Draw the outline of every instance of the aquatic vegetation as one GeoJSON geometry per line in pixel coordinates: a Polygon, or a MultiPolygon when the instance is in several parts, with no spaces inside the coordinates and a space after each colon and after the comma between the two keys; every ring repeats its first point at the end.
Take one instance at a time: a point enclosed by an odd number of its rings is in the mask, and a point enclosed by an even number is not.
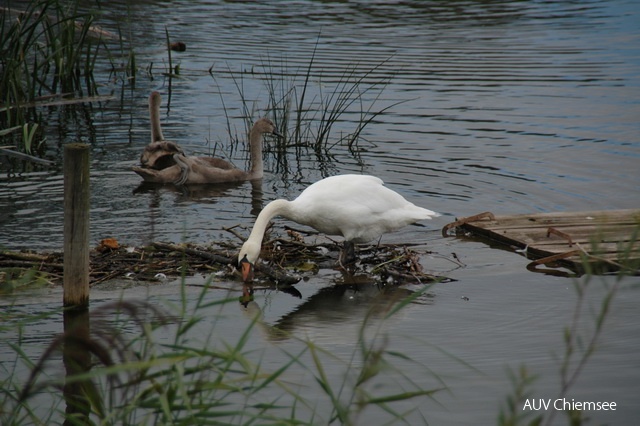
{"type": "Polygon", "coordinates": [[[556,424],[556,416],[564,414],[568,425],[580,425],[589,422],[588,413],[569,405],[560,410],[554,404],[558,401],[565,401],[587,365],[591,361],[599,346],[605,331],[605,326],[610,315],[614,300],[620,289],[625,277],[637,275],[637,267],[629,267],[633,265],[637,266],[637,261],[628,262],[628,256],[637,241],[638,231],[634,232],[625,255],[624,267],[620,268],[613,282],[602,280],[603,295],[591,302],[588,294],[597,283],[599,276],[595,275],[592,260],[589,256],[582,256],[582,267],[587,272],[584,276],[572,278],[574,290],[577,296],[570,324],[564,327],[563,340],[564,346],[557,355],[559,387],[556,395],[539,402],[545,402],[552,405],[550,409],[541,410],[525,409],[532,400],[531,396],[538,378],[531,369],[522,364],[516,371],[510,370],[509,374],[513,390],[507,397],[498,417],[498,424],[502,426],[529,425],[549,425],[556,424]],[[591,321],[588,327],[583,326],[591,321]]]}
{"type": "MultiPolygon", "coordinates": [[[[184,283],[180,302],[163,308],[147,302],[110,302],[92,310],[89,330],[89,313],[78,313],[76,317],[65,320],[65,332],[54,338],[38,360],[31,360],[20,348],[20,342],[10,342],[17,354],[14,362],[3,363],[3,369],[23,363],[29,366],[30,373],[25,382],[17,378],[15,366],[0,384],[0,419],[4,425],[60,423],[63,418],[71,422],[109,424],[203,424],[208,423],[243,424],[247,423],[308,424],[337,421],[343,424],[358,424],[357,420],[367,409],[377,409],[391,421],[400,421],[419,410],[415,407],[407,411],[393,408],[399,402],[431,397],[445,387],[440,379],[431,377],[429,369],[391,348],[381,324],[424,294],[428,286],[404,298],[390,298],[382,312],[367,314],[353,339],[357,343],[353,353],[345,358],[334,354],[310,340],[300,340],[297,352],[276,346],[268,346],[258,349],[250,343],[258,329],[293,339],[297,338],[262,322],[258,315],[248,316],[244,325],[237,323],[235,334],[221,337],[215,333],[216,324],[224,318],[223,309],[230,304],[238,304],[237,296],[212,300],[206,294],[211,290],[208,282],[195,301],[187,299],[184,283]],[[341,365],[346,372],[338,380],[327,373],[328,363],[341,365]],[[330,411],[319,411],[318,398],[326,401],[330,411]],[[58,367],[61,355],[67,374],[61,375],[58,367]],[[211,309],[220,309],[220,318],[211,318],[211,309]],[[378,386],[400,381],[399,387],[378,386]],[[202,336],[202,329],[210,330],[211,335],[202,336]],[[50,408],[41,403],[44,394],[50,408]],[[428,380],[419,381],[416,377],[424,375],[428,380]],[[310,376],[299,383],[300,375],[310,376]],[[417,383],[437,383],[427,387],[417,383]]],[[[12,309],[4,310],[3,324],[7,324],[12,309]]]]}
{"type": "MultiPolygon", "coordinates": [[[[268,115],[283,133],[284,137],[275,141],[273,148],[266,151],[274,154],[276,165],[275,173],[284,174],[292,172],[290,164],[298,161],[304,155],[313,154],[323,168],[328,168],[335,159],[337,148],[341,148],[358,162],[363,140],[362,135],[364,129],[380,115],[409,100],[404,100],[381,106],[377,103],[393,75],[383,71],[384,61],[368,68],[356,63],[340,71],[340,75],[324,75],[321,67],[317,66],[315,60],[318,46],[317,42],[305,68],[293,68],[283,58],[275,59],[268,55],[262,59],[260,67],[254,67],[249,71],[224,70],[232,79],[240,98],[242,115],[246,118],[246,130],[250,128],[252,119],[259,109],[259,115],[268,115]],[[244,81],[248,77],[262,80],[266,91],[266,106],[259,106],[245,92],[244,81]]],[[[227,117],[227,127],[230,138],[234,138],[225,100],[220,98],[227,117]]],[[[212,66],[208,71],[215,83],[217,70],[212,66]]]]}
{"type": "Polygon", "coordinates": [[[80,11],[78,1],[64,2],[57,0],[42,0],[28,3],[26,10],[3,8],[0,17],[0,124],[4,128],[25,127],[24,135],[8,134],[4,136],[22,151],[30,152],[34,145],[42,141],[41,111],[36,107],[55,104],[64,99],[65,104],[79,103],[98,95],[97,85],[94,79],[94,68],[100,55],[114,58],[104,40],[117,40],[117,36],[94,25],[94,18],[92,14],[80,11]]]}
{"type": "MultiPolygon", "coordinates": [[[[78,114],[90,129],[93,118],[92,103],[114,97],[100,94],[94,71],[109,70],[108,85],[120,83],[134,89],[140,66],[130,40],[125,39],[119,26],[112,32],[101,29],[96,23],[96,17],[90,12],[85,12],[78,1],[43,0],[29,3],[26,10],[3,9],[0,19],[0,123],[4,129],[15,129],[0,136],[7,145],[16,145],[20,151],[42,156],[46,149],[47,114],[43,114],[43,107],[65,105],[66,110],[74,110],[71,106],[77,104],[78,114]]],[[[248,72],[244,70],[226,70],[238,90],[247,135],[258,110],[261,116],[268,115],[285,136],[268,147],[267,153],[275,158],[275,173],[288,174],[292,165],[306,155],[315,156],[325,169],[330,168],[339,154],[345,153],[359,162],[359,155],[363,148],[363,131],[380,115],[406,100],[378,105],[379,98],[394,75],[384,70],[385,61],[372,66],[357,64],[323,75],[323,69],[316,64],[317,42],[306,66],[294,69],[283,59],[273,59],[269,54],[248,72]],[[245,94],[243,80],[248,78],[262,81],[266,90],[266,97],[257,101],[254,94],[245,94]]],[[[165,26],[166,62],[161,73],[171,90],[174,79],[181,78],[180,64],[171,51],[177,43],[172,41],[169,29],[165,26]]],[[[232,130],[231,120],[227,114],[227,128],[233,150],[241,139],[232,130]]],[[[153,81],[153,62],[146,66],[146,76],[153,81]]],[[[212,67],[208,70],[215,83],[218,70],[212,67]]],[[[221,99],[223,106],[232,100],[221,99]]]]}
{"type": "MultiPolygon", "coordinates": [[[[437,404],[438,393],[448,389],[446,382],[427,366],[395,348],[383,324],[413,303],[419,303],[431,286],[422,285],[416,290],[389,292],[369,306],[357,330],[351,330],[352,352],[338,355],[312,339],[298,337],[288,322],[266,323],[250,292],[237,298],[231,289],[226,296],[212,298],[210,291],[221,291],[208,280],[196,296],[187,296],[187,286],[183,280],[178,301],[164,305],[147,302],[116,301],[91,309],[91,330],[87,318],[73,324],[54,337],[38,359],[31,359],[22,347],[25,326],[61,313],[59,308],[28,315],[10,306],[0,311],[0,335],[16,357],[0,362],[0,423],[8,425],[61,423],[63,419],[84,424],[91,421],[101,424],[195,424],[212,423],[239,424],[252,423],[299,424],[338,423],[348,425],[357,424],[371,413],[389,423],[421,421],[428,424],[428,403],[437,404]],[[242,321],[233,324],[233,333],[216,332],[228,317],[230,304],[246,313],[242,321]],[[67,370],[65,375],[60,372],[61,361],[67,370]],[[281,344],[293,340],[295,346],[281,344]]],[[[621,270],[615,282],[607,281],[602,296],[595,299],[586,297],[596,284],[597,276],[589,274],[573,280],[577,297],[573,314],[563,333],[564,346],[558,355],[558,401],[566,397],[596,352],[612,309],[612,304],[629,271],[621,270]]],[[[556,424],[557,410],[523,411],[523,407],[535,388],[536,378],[525,365],[510,373],[513,389],[498,415],[498,425],[556,424]]],[[[587,420],[579,410],[565,409],[567,424],[582,424],[587,420]]],[[[478,370],[450,354],[451,360],[472,371],[478,370]]]]}
{"type": "Polygon", "coordinates": [[[309,147],[319,154],[328,152],[336,145],[343,145],[353,152],[358,151],[361,132],[378,116],[403,101],[377,109],[376,103],[392,76],[378,72],[386,62],[377,64],[370,68],[363,68],[357,63],[343,70],[337,78],[322,76],[322,70],[315,67],[316,44],[305,70],[290,71],[284,63],[284,69],[279,70],[269,57],[263,62],[262,69],[268,93],[269,103],[267,110],[272,112],[276,121],[284,123],[284,128],[292,127],[289,133],[288,145],[309,147]],[[339,136],[333,135],[338,124],[345,116],[356,114],[360,118],[354,121],[355,127],[346,133],[340,132],[339,136]],[[284,76],[290,76],[287,81],[284,76]]]}

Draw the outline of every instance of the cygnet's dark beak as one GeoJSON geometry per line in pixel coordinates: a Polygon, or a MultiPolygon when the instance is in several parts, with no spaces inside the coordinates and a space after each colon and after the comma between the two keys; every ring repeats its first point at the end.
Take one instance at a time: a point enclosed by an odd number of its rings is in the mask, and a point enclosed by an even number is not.
{"type": "Polygon", "coordinates": [[[275,128],[272,132],[272,134],[280,138],[284,138],[284,136],[276,129],[275,128]]]}
{"type": "Polygon", "coordinates": [[[254,265],[247,259],[246,254],[239,262],[239,267],[241,271],[243,280],[245,282],[252,282],[254,277],[254,265]]]}

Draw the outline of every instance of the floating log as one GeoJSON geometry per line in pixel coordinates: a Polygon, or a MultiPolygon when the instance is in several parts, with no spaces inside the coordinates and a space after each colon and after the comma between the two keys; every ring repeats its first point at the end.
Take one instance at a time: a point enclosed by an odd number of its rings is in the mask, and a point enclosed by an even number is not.
{"type": "Polygon", "coordinates": [[[535,259],[527,268],[535,271],[539,265],[549,265],[555,262],[580,274],[587,272],[602,273],[621,270],[629,273],[640,274],[640,209],[545,213],[498,216],[488,212],[460,219],[443,227],[443,235],[447,235],[449,231],[454,228],[507,245],[535,259]]]}

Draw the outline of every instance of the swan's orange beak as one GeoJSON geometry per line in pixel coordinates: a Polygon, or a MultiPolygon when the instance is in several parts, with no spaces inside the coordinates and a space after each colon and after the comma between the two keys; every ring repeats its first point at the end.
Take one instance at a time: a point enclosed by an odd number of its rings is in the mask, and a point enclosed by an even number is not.
{"type": "Polygon", "coordinates": [[[240,259],[239,265],[242,275],[243,281],[249,283],[247,282],[252,282],[254,277],[254,265],[247,259],[245,255],[241,261],[240,259]]]}

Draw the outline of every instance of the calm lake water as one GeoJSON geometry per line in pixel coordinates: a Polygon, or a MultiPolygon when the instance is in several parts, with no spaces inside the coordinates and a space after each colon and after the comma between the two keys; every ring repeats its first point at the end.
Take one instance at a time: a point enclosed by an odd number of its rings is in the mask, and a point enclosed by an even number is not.
{"type": "MultiPolygon", "coordinates": [[[[497,214],[636,208],[640,205],[640,8],[636,1],[348,1],[227,2],[226,1],[110,2],[101,8],[96,23],[115,33],[119,27],[134,49],[139,70],[134,83],[102,64],[96,76],[101,95],[113,98],[80,107],[45,108],[48,157],[60,164],[63,144],[78,141],[91,143],[91,243],[111,236],[132,247],[154,241],[207,243],[234,239],[223,227],[239,225],[249,228],[262,205],[275,198],[293,198],[309,184],[325,176],[344,173],[374,174],[414,203],[444,213],[425,228],[410,227],[382,238],[384,242],[410,242],[444,256],[422,256],[425,269],[457,281],[430,287],[428,295],[384,325],[391,346],[419,363],[416,380],[424,380],[425,387],[446,385],[447,390],[403,407],[418,410],[408,417],[411,424],[493,424],[512,386],[506,369],[524,365],[539,378],[532,387],[532,398],[556,398],[564,329],[570,323],[577,300],[573,279],[528,273],[525,257],[464,238],[442,238],[439,229],[455,218],[489,210],[497,214]],[[245,140],[247,110],[254,121],[269,107],[269,83],[283,74],[277,93],[295,90],[299,99],[310,62],[307,98],[312,131],[320,116],[313,110],[344,88],[343,82],[361,79],[362,97],[335,123],[328,153],[298,146],[279,152],[270,144],[265,155],[267,175],[258,189],[246,184],[183,189],[145,186],[131,169],[149,138],[147,96],[154,89],[163,95],[162,118],[165,137],[181,144],[190,153],[223,155],[243,168],[248,155],[241,144],[230,144],[230,134],[245,140]],[[338,140],[356,129],[364,111],[381,112],[365,127],[354,151],[338,140]],[[165,28],[172,40],[185,42],[187,51],[172,53],[173,65],[179,64],[180,77],[169,79],[165,28]],[[461,268],[442,257],[453,253],[465,264],[461,268]]],[[[250,343],[272,355],[264,361],[275,370],[280,364],[279,349],[295,351],[300,342],[271,338],[269,326],[285,328],[295,336],[314,339],[334,355],[349,358],[364,314],[381,298],[374,288],[331,290],[345,281],[338,271],[326,270],[298,285],[301,300],[276,291],[257,291],[256,301],[266,323],[250,343]]],[[[637,396],[640,388],[639,278],[623,280],[596,353],[566,397],[581,401],[616,401],[618,410],[589,412],[593,423],[630,424],[640,418],[637,396]]],[[[61,167],[8,169],[0,163],[0,246],[9,249],[62,250],[62,177],[61,167]]],[[[580,324],[586,337],[593,328],[593,314],[613,277],[593,278],[580,324]]],[[[35,326],[27,345],[35,358],[61,323],[57,316],[35,326]]],[[[177,284],[126,290],[126,297],[178,301],[177,284]]],[[[19,298],[24,310],[36,312],[61,300],[59,288],[19,298]]],[[[232,340],[242,311],[229,308],[224,319],[215,322],[217,333],[232,340]]],[[[92,306],[121,296],[122,291],[95,291],[92,306]]],[[[361,424],[378,424],[380,412],[364,412],[361,424]]],[[[325,406],[318,389],[308,384],[300,392],[318,396],[320,408],[325,406]]],[[[346,367],[338,362],[329,374],[338,381],[346,367]]],[[[13,352],[4,345],[0,360],[13,360],[13,352]]],[[[314,380],[309,372],[298,372],[300,384],[314,380]]],[[[225,290],[209,290],[211,299],[227,297],[225,290]]],[[[219,283],[236,294],[240,283],[219,283]]],[[[195,298],[200,290],[194,287],[187,293],[195,298]]],[[[560,412],[555,423],[567,423],[560,412]]],[[[276,220],[277,230],[287,222],[276,220]]],[[[204,283],[204,276],[190,282],[204,283]]]]}

